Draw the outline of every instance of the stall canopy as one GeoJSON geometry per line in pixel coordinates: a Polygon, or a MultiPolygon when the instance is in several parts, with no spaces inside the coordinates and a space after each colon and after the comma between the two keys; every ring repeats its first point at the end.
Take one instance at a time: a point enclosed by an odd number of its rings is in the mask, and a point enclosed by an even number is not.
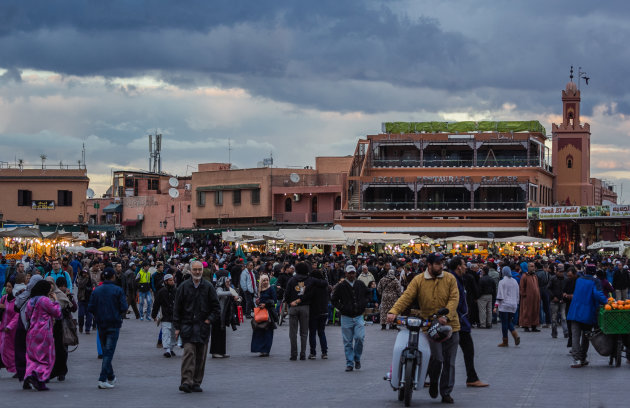
{"type": "Polygon", "coordinates": [[[502,243],[508,243],[506,242],[515,243],[550,243],[553,241],[550,239],[527,236],[516,236],[512,237],[495,239],[495,242],[502,243]]]}
{"type": "Polygon", "coordinates": [[[444,241],[449,242],[486,242],[489,240],[486,238],[475,237],[469,236],[455,236],[453,237],[445,238],[444,241]]]}
{"type": "Polygon", "coordinates": [[[19,227],[13,228],[0,229],[0,238],[43,238],[39,228],[19,227]]]}
{"type": "Polygon", "coordinates": [[[123,208],[123,205],[119,203],[112,203],[108,205],[103,209],[104,214],[105,213],[121,213],[123,208]]]}
{"type": "Polygon", "coordinates": [[[222,231],[222,240],[230,242],[255,241],[264,241],[266,237],[271,237],[268,239],[280,239],[277,231],[222,231]]]}
{"type": "Polygon", "coordinates": [[[71,246],[66,248],[66,251],[70,253],[86,253],[86,248],[82,246],[71,246]]]}
{"type": "Polygon", "coordinates": [[[346,236],[343,231],[335,230],[298,229],[280,229],[277,234],[282,238],[275,238],[283,240],[287,243],[302,244],[311,244],[330,245],[335,244],[344,245],[348,242],[346,236]]]}
{"type": "Polygon", "coordinates": [[[413,240],[420,240],[420,238],[416,235],[396,233],[391,234],[389,233],[354,233],[349,232],[345,233],[348,245],[353,245],[362,243],[383,244],[402,244],[409,243],[413,240]]]}
{"type": "Polygon", "coordinates": [[[619,253],[623,253],[626,248],[630,247],[630,241],[613,241],[615,242],[607,241],[599,241],[592,244],[587,247],[588,250],[596,250],[609,248],[610,249],[614,249],[619,251],[619,253]]]}

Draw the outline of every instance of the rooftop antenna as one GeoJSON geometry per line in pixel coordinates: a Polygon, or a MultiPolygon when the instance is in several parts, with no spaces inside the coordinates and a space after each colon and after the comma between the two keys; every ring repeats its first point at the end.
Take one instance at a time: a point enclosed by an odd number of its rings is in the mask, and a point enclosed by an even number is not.
{"type": "MultiPolygon", "coordinates": [[[[85,169],[86,161],[86,155],[85,146],[85,142],[83,142],[82,147],[82,156],[81,161],[83,164],[83,165],[85,169]]],[[[79,164],[79,169],[80,167],[80,162],[79,164]]]]}
{"type": "Polygon", "coordinates": [[[44,165],[47,158],[47,155],[46,154],[42,154],[41,153],[40,158],[42,161],[42,169],[44,169],[44,165]]]}
{"type": "Polygon", "coordinates": [[[231,150],[232,152],[231,143],[231,139],[228,135],[228,162],[230,165],[231,168],[231,150]]]}
{"type": "Polygon", "coordinates": [[[149,160],[149,173],[161,173],[161,157],[160,153],[161,149],[162,134],[157,133],[157,128],[155,134],[155,142],[153,139],[154,134],[149,134],[149,151],[150,155],[149,160]]]}

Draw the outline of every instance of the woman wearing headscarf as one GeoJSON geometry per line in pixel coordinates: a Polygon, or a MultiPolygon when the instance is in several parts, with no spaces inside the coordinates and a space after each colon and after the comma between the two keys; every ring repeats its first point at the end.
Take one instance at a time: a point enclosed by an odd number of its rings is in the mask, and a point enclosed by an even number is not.
{"type": "Polygon", "coordinates": [[[16,373],[15,358],[15,335],[18,323],[19,315],[14,308],[15,297],[13,294],[13,286],[9,281],[5,285],[6,294],[0,300],[0,310],[1,314],[0,329],[0,363],[11,373],[16,373]]]}
{"type": "Polygon", "coordinates": [[[48,390],[45,383],[50,377],[55,359],[55,348],[53,334],[54,319],[60,319],[62,315],[61,308],[56,298],[52,285],[49,281],[39,280],[31,290],[31,297],[26,304],[26,314],[29,324],[26,340],[27,345],[26,356],[26,368],[23,389],[29,389],[34,388],[40,391],[48,390]]]}
{"type": "Polygon", "coordinates": [[[519,288],[520,302],[520,308],[519,325],[524,328],[525,332],[529,332],[531,327],[531,332],[537,332],[541,331],[535,327],[539,325],[540,311],[540,292],[533,262],[529,263],[522,262],[521,268],[524,273],[521,279],[519,288]]]}
{"type": "Polygon", "coordinates": [[[251,352],[256,352],[260,353],[260,357],[265,357],[269,356],[273,341],[273,332],[276,328],[275,321],[277,320],[275,317],[274,309],[277,299],[275,289],[270,285],[269,276],[267,275],[261,275],[260,277],[259,292],[257,302],[260,307],[267,309],[270,316],[271,320],[264,329],[254,329],[252,335],[251,348],[251,352]]]}
{"type": "Polygon", "coordinates": [[[53,327],[53,334],[56,358],[53,369],[49,378],[56,378],[60,381],[64,381],[68,371],[67,364],[68,355],[67,348],[64,344],[63,339],[63,327],[62,318],[67,317],[72,318],[71,314],[77,309],[76,305],[67,291],[67,284],[64,277],[59,277],[55,283],[52,277],[47,277],[46,281],[50,282],[61,309],[62,314],[61,318],[56,320],[53,327]]]}
{"type": "Polygon", "coordinates": [[[509,266],[504,266],[502,269],[503,278],[499,282],[496,299],[494,307],[494,314],[498,311],[501,322],[502,330],[502,342],[497,346],[502,347],[508,347],[508,331],[512,334],[516,346],[520,343],[520,339],[513,325],[513,318],[519,303],[519,285],[512,276],[512,272],[509,266]]]}
{"type": "Polygon", "coordinates": [[[26,352],[27,348],[26,343],[28,320],[26,317],[26,304],[31,295],[31,291],[38,282],[43,280],[42,276],[36,273],[30,280],[25,290],[20,293],[18,293],[14,290],[16,298],[14,304],[14,309],[20,316],[18,320],[14,343],[15,347],[14,354],[17,377],[21,383],[24,379],[26,368],[26,352]]]}
{"type": "MultiPolygon", "coordinates": [[[[390,269],[385,277],[380,280],[377,287],[377,290],[381,297],[380,309],[380,319],[382,330],[386,329],[387,316],[388,312],[394,305],[400,296],[402,295],[403,289],[399,281],[396,276],[394,269],[390,269]]],[[[391,324],[390,329],[396,328],[396,324],[391,324]]]]}
{"type": "Polygon", "coordinates": [[[212,329],[210,351],[212,358],[227,358],[230,356],[226,352],[226,329],[228,325],[232,325],[232,329],[236,330],[233,318],[236,310],[235,303],[238,299],[236,292],[231,289],[230,282],[230,278],[223,276],[218,279],[216,291],[219,301],[221,313],[218,320],[212,325],[212,329]]]}

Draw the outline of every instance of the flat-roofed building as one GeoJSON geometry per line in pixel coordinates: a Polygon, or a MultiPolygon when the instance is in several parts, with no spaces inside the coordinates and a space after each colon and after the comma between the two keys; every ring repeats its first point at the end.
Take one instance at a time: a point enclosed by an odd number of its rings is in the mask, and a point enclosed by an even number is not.
{"type": "Polygon", "coordinates": [[[86,223],[86,193],[89,183],[86,167],[60,165],[52,166],[43,164],[39,167],[19,165],[11,166],[4,162],[0,167],[0,212],[3,223],[8,225],[17,224],[32,224],[47,225],[51,227],[76,226],[86,223]]]}

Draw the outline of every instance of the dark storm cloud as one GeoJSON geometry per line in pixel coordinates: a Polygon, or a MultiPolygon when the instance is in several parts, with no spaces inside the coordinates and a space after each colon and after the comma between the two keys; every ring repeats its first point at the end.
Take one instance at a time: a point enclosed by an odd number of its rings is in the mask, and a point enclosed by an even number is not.
{"type": "Polygon", "coordinates": [[[596,103],[615,101],[622,110],[630,104],[630,81],[622,72],[630,63],[630,54],[624,51],[630,35],[626,22],[630,9],[626,2],[553,1],[499,2],[489,0],[440,2],[410,1],[323,0],[315,2],[279,1],[172,1],[166,0],[86,2],[82,1],[11,0],[0,4],[0,47],[1,65],[46,70],[70,75],[120,77],[150,74],[183,88],[212,84],[243,88],[255,95],[325,110],[380,112],[394,109],[388,101],[406,103],[405,111],[422,110],[432,103],[436,110],[450,102],[452,110],[473,102],[497,106],[518,99],[518,107],[556,109],[558,93],[568,79],[568,66],[583,65],[593,79],[584,109],[587,114],[596,103]],[[460,103],[451,99],[429,100],[423,96],[440,91],[461,95],[460,103]],[[417,99],[400,97],[417,91],[417,99]],[[482,101],[475,97],[485,93],[489,99],[482,101]]]}

